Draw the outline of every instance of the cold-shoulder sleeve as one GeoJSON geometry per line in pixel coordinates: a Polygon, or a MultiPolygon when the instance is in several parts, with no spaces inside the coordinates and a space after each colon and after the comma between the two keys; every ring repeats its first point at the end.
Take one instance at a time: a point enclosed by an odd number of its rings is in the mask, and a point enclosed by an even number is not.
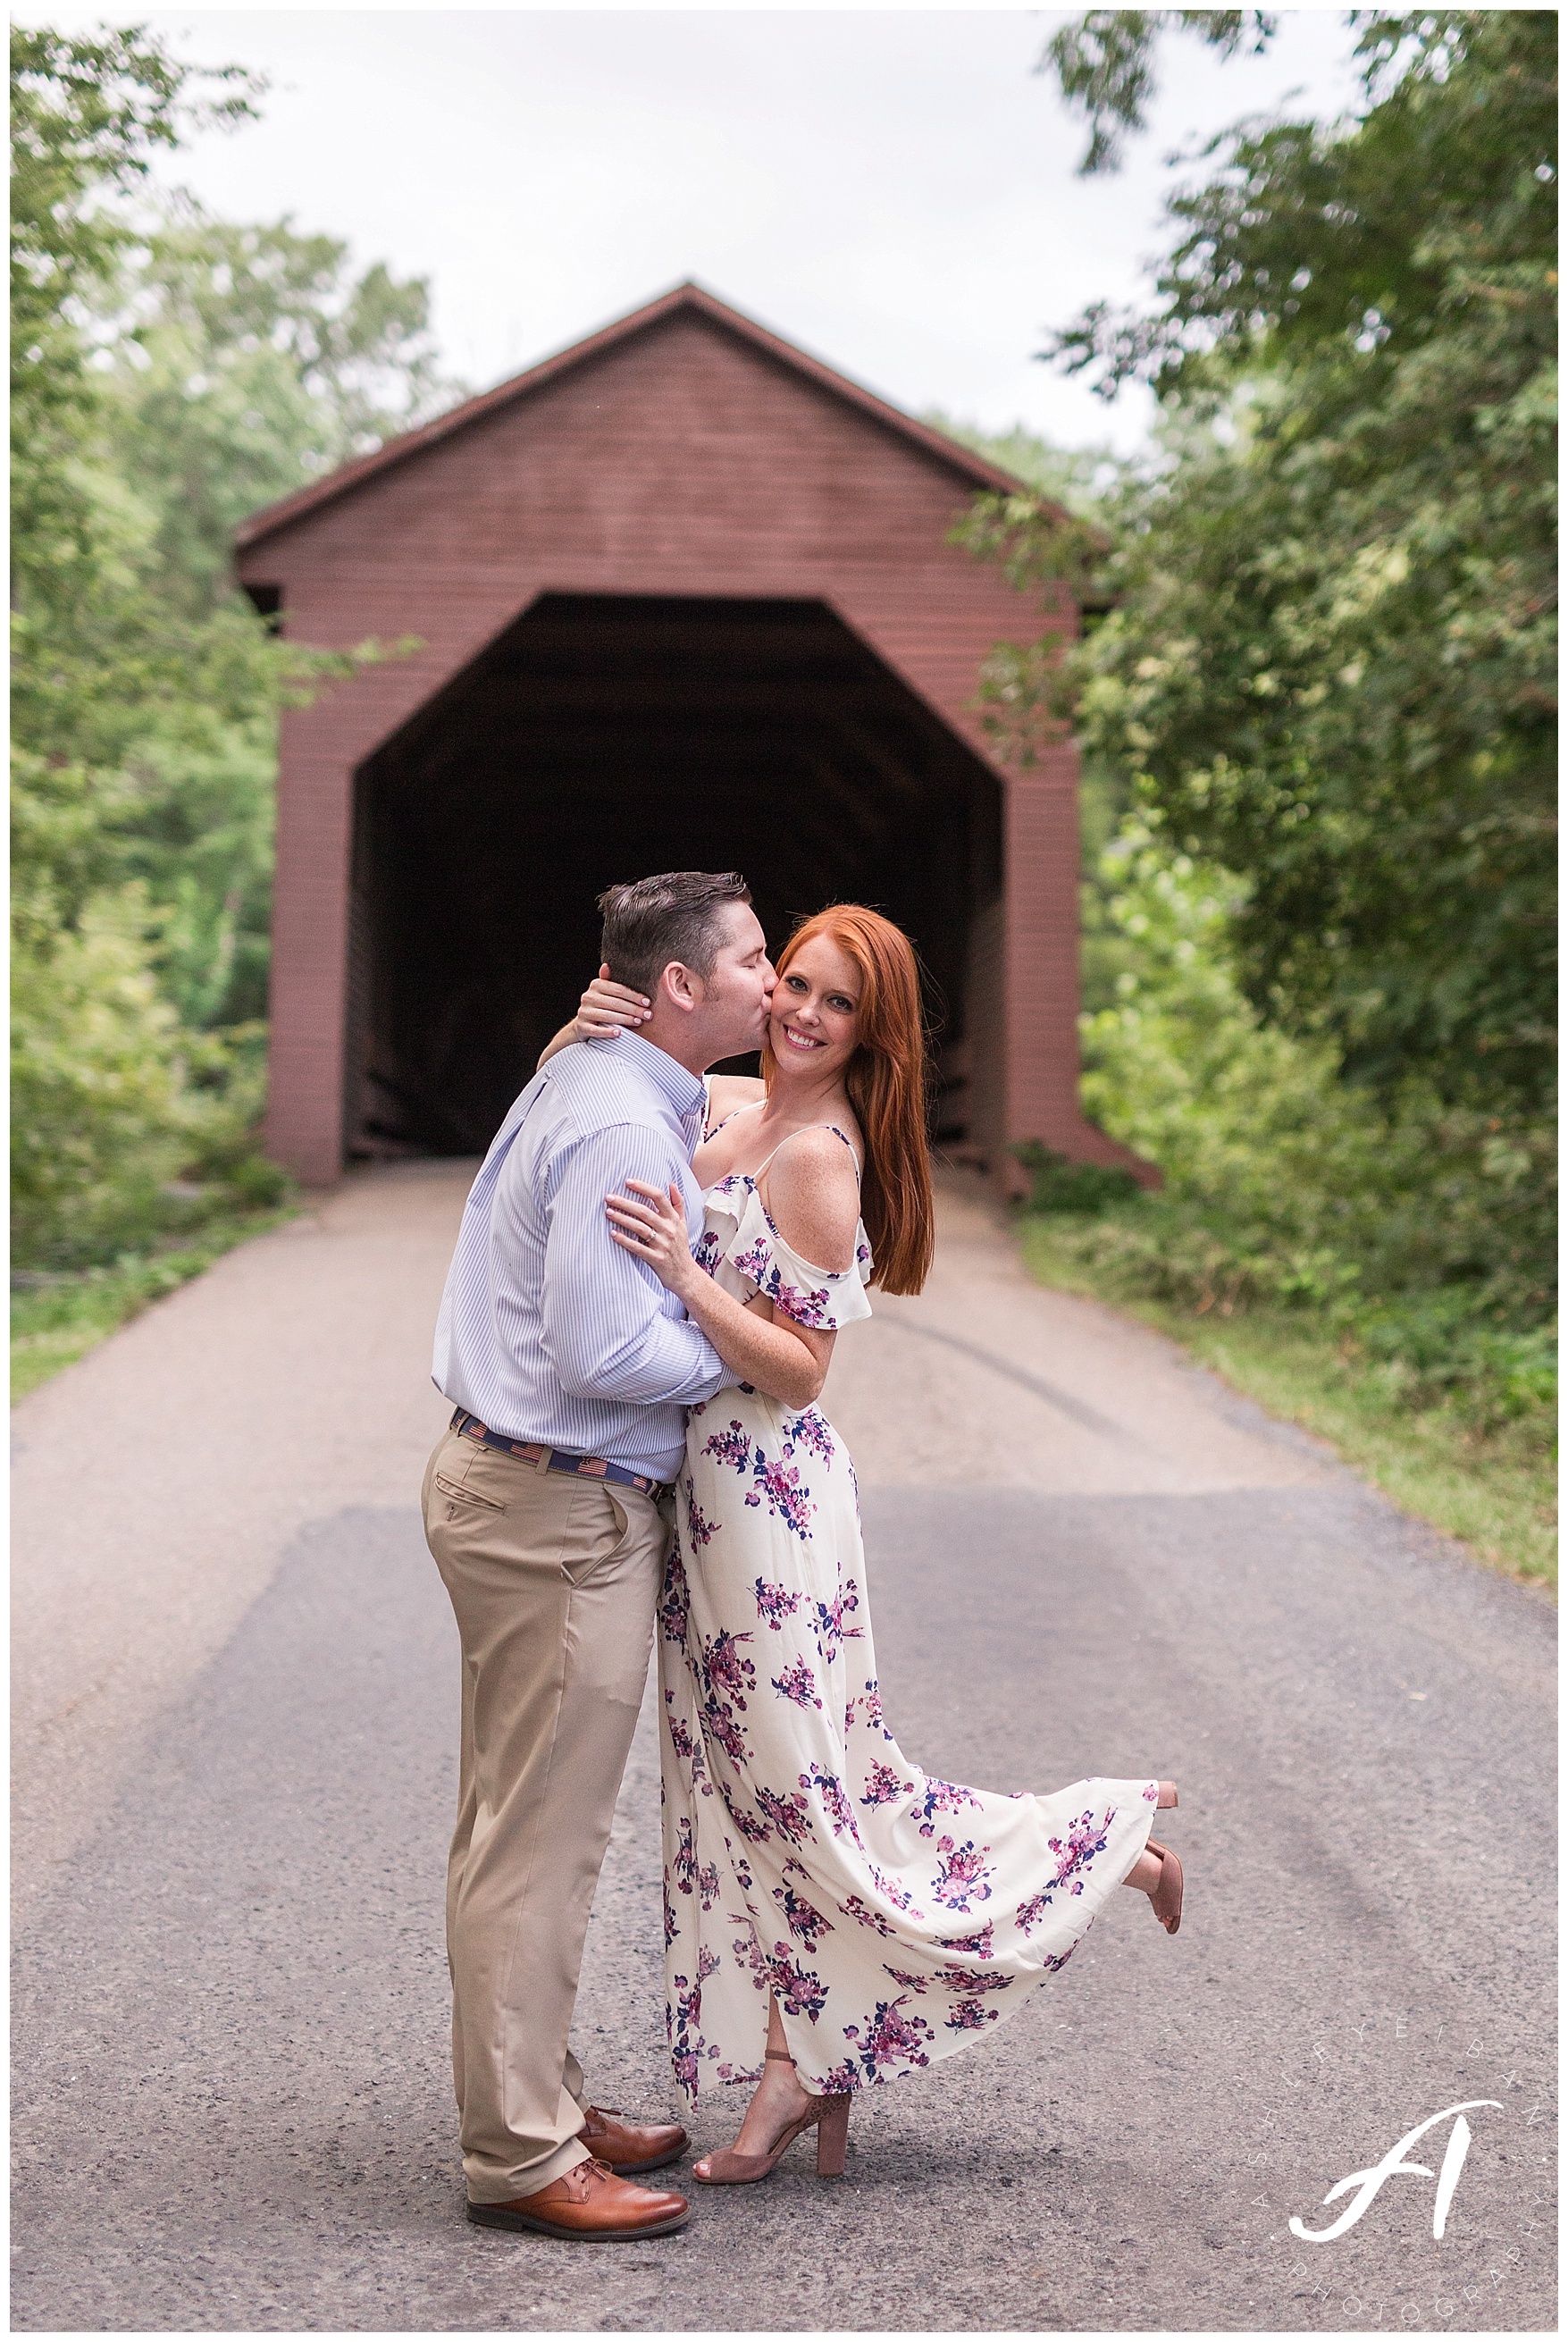
{"type": "Polygon", "coordinates": [[[728,1266],[784,1316],[813,1330],[833,1331],[873,1315],[865,1286],[874,1265],[863,1225],[857,1225],[854,1260],[844,1272],[831,1272],[809,1262],[788,1246],[754,1192],[725,1256],[728,1266]]]}

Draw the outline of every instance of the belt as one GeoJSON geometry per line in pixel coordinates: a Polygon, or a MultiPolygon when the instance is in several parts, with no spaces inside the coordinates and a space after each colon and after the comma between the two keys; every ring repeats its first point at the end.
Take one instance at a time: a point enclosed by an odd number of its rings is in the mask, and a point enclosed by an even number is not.
{"type": "Polygon", "coordinates": [[[454,1413],[449,1428],[492,1447],[536,1464],[544,1462],[548,1470],[574,1475],[629,1486],[646,1496],[657,1497],[668,1492],[668,1484],[602,1458],[581,1456],[539,1445],[514,1441],[486,1427],[460,1406],[454,1413]]]}

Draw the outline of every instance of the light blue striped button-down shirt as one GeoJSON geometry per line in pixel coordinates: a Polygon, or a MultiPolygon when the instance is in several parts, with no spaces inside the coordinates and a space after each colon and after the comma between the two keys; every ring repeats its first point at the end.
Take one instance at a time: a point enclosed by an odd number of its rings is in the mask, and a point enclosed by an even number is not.
{"type": "Polygon", "coordinates": [[[630,1177],[684,1189],[691,1236],[700,1234],[704,1207],[689,1163],[703,1126],[704,1084],[641,1036],[624,1033],[604,1042],[572,1044],[554,1056],[521,1094],[502,1126],[469,1195],[437,1321],[432,1376],[443,1394],[504,1436],[617,1462],[666,1482],[677,1477],[684,1451],[684,1406],[707,1398],[734,1379],[710,1344],[645,1266],[611,1239],[604,1201],[630,1177]]]}

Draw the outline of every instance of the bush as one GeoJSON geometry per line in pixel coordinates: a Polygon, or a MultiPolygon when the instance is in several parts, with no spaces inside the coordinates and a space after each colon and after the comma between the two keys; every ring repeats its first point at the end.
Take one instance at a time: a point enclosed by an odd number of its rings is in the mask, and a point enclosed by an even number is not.
{"type": "Polygon", "coordinates": [[[1401,1405],[1453,1406],[1480,1429],[1532,1422],[1544,1434],[1554,1389],[1553,1152],[1552,1131],[1445,1105],[1417,1081],[1388,1097],[1340,1078],[1333,1046],[1270,1028],[1242,996],[1227,943],[1236,883],[1163,850],[1148,828],[1129,820],[1103,860],[1106,916],[1126,950],[1111,1005],[1083,1018],[1084,1106],[1109,1133],[1160,1165],[1166,1182],[1161,1193],[1109,1192],[1104,1173],[1075,1181],[1040,1152],[1029,1208],[1079,1217],[1059,1238],[1104,1281],[1202,1316],[1263,1306],[1313,1312],[1401,1405]]]}
{"type": "Polygon", "coordinates": [[[1036,1213],[1094,1216],[1115,1203],[1130,1200],[1139,1193],[1138,1183],[1130,1172],[1119,1167],[1074,1162],[1034,1139],[1014,1146],[1014,1154],[1030,1175],[1031,1186],[1025,1207],[1036,1213]]]}
{"type": "Polygon", "coordinates": [[[139,886],[93,897],[75,926],[19,938],[12,958],[13,1250],[21,1267],[65,1269],[109,1260],[239,1206],[275,1203],[288,1188],[285,1176],[259,1157],[254,1130],[264,1077],[265,1026],[241,1027],[237,1035],[190,1035],[158,988],[146,933],[147,906],[139,886]]]}
{"type": "Polygon", "coordinates": [[[177,1016],[158,993],[143,931],[146,909],[136,889],[95,900],[75,929],[61,929],[47,946],[18,949],[14,956],[12,994],[13,1244],[18,1261],[65,1266],[147,1239],[162,1222],[161,1191],[181,1170],[192,1148],[195,1123],[185,1084],[177,1016]]]}

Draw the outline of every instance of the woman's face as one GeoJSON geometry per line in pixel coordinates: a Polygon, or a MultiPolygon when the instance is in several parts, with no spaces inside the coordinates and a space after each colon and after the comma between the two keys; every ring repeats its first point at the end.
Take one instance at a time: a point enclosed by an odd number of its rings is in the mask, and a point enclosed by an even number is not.
{"type": "Polygon", "coordinates": [[[853,1056],[858,1041],[858,1012],[863,980],[854,961],[824,935],[809,940],[792,957],[786,970],[778,976],[772,1000],[769,1036],[774,1056],[781,1068],[808,1070],[817,1078],[840,1074],[853,1056]]]}

